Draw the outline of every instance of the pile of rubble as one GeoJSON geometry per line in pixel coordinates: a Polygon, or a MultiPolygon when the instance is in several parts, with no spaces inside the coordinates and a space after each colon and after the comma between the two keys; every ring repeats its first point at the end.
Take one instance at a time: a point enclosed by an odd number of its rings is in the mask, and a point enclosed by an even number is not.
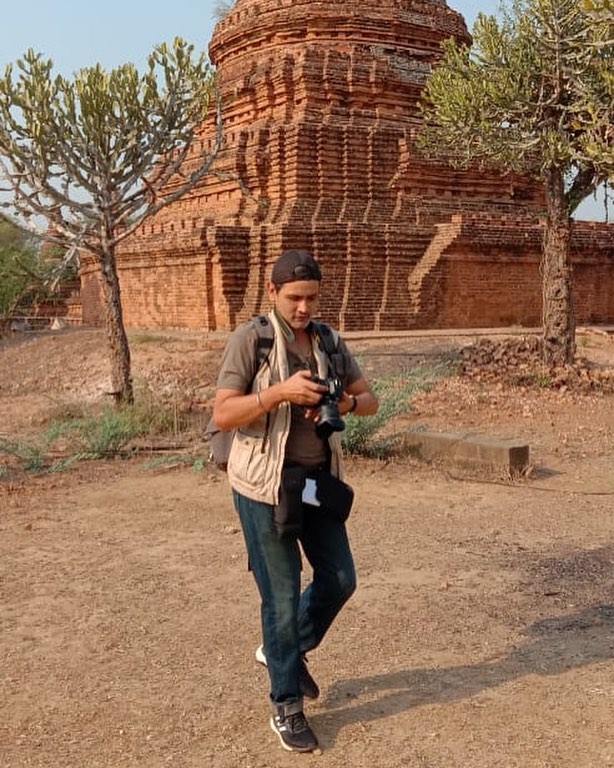
{"type": "Polygon", "coordinates": [[[482,339],[475,343],[460,350],[462,375],[472,380],[531,389],[552,389],[561,391],[614,393],[614,369],[610,367],[600,367],[581,357],[577,357],[573,364],[561,366],[546,365],[541,358],[542,340],[535,336],[510,338],[502,340],[482,339]]]}

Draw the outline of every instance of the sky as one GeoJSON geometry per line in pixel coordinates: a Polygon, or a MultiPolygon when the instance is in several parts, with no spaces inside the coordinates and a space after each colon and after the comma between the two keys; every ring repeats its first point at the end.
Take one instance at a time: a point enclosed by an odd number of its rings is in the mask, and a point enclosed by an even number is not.
{"type": "MultiPolygon", "coordinates": [[[[207,49],[216,21],[216,11],[226,0],[107,0],[22,0],[16,3],[4,0],[1,17],[3,22],[0,34],[0,73],[30,48],[53,60],[56,71],[68,76],[81,68],[100,63],[107,69],[130,61],[140,68],[144,66],[148,55],[156,44],[169,41],[178,36],[194,44],[197,50],[207,49]]],[[[470,31],[478,13],[496,14],[500,0],[448,0],[448,5],[463,14],[470,31]]],[[[603,219],[603,202],[590,200],[584,203],[578,213],[579,218],[603,219]]]]}
{"type": "MultiPolygon", "coordinates": [[[[31,48],[52,59],[59,72],[68,75],[82,67],[98,62],[108,68],[130,61],[141,67],[154,45],[181,36],[201,49],[208,45],[216,22],[216,8],[228,4],[229,0],[115,0],[96,2],[89,0],[22,0],[22,2],[5,2],[2,11],[2,31],[0,35],[0,70],[31,48]]],[[[465,0],[447,3],[454,9],[462,13],[470,29],[478,12],[495,13],[498,6],[498,0],[481,0],[476,3],[465,0]]]]}

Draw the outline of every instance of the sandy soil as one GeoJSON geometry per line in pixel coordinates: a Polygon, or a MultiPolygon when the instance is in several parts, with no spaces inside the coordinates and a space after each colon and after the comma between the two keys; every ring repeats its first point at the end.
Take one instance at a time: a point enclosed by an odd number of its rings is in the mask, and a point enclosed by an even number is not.
{"type": "MultiPolygon", "coordinates": [[[[514,388],[462,378],[446,380],[415,399],[402,424],[445,430],[469,429],[492,435],[526,439],[531,447],[532,471],[522,479],[481,478],[400,458],[389,463],[353,459],[347,468],[358,497],[349,523],[360,587],[309,664],[323,691],[318,703],[308,703],[308,716],[321,741],[322,754],[299,756],[285,753],[268,727],[267,678],[252,656],[260,640],[258,602],[224,475],[215,470],[152,464],[149,457],[123,461],[78,463],[69,472],[0,480],[0,765],[4,768],[193,768],[264,768],[293,765],[367,768],[600,768],[614,764],[614,397],[594,393],[514,388]]],[[[15,440],[30,437],[53,417],[83,402],[99,402],[108,388],[102,334],[85,330],[10,339],[0,344],[0,435],[15,440]]],[[[162,393],[198,425],[209,403],[222,338],[180,333],[132,336],[136,382],[162,393]]],[[[454,354],[468,338],[423,338],[350,341],[370,376],[398,369],[442,353],[454,354]]],[[[614,339],[589,332],[581,337],[582,353],[600,365],[614,365],[614,339]]],[[[197,436],[184,450],[201,456],[205,449],[197,436]]]]}

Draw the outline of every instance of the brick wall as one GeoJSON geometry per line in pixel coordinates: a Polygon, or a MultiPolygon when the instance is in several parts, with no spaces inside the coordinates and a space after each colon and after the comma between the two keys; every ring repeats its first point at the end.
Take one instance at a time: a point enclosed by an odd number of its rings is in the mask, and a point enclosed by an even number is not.
{"type": "MultiPolygon", "coordinates": [[[[418,153],[414,141],[420,118],[417,102],[428,74],[440,55],[441,41],[451,35],[468,42],[464,20],[441,0],[319,0],[237,0],[233,10],[218,24],[209,51],[217,67],[222,96],[225,142],[213,175],[189,196],[162,211],[123,245],[118,262],[127,327],[172,327],[226,329],[269,308],[266,287],[272,263],[284,248],[308,247],[322,263],[325,279],[320,315],[341,329],[388,329],[503,324],[513,321],[535,325],[541,294],[538,267],[541,237],[537,221],[544,205],[540,187],[528,179],[475,170],[454,171],[441,160],[427,160],[418,153]]],[[[578,304],[587,317],[612,317],[611,230],[579,229],[574,239],[578,304]]],[[[86,265],[84,272],[84,322],[101,321],[95,271],[86,265]]],[[[201,142],[211,147],[215,129],[211,119],[201,127],[201,142]]]]}
{"type": "MultiPolygon", "coordinates": [[[[428,288],[428,309],[424,315],[424,322],[433,327],[466,327],[537,326],[541,324],[542,286],[540,271],[542,229],[539,224],[524,220],[507,221],[485,220],[470,217],[458,238],[442,255],[441,260],[428,288]]],[[[614,225],[575,222],[572,229],[572,256],[576,323],[614,323],[614,225]]]]}

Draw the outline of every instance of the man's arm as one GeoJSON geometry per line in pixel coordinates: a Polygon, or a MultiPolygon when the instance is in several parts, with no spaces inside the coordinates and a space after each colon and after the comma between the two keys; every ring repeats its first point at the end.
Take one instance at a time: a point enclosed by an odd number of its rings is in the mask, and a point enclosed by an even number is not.
{"type": "Polygon", "coordinates": [[[289,402],[308,407],[316,406],[327,388],[312,381],[310,371],[301,370],[286,380],[273,385],[256,393],[245,393],[232,389],[221,388],[217,390],[213,410],[213,417],[218,428],[222,430],[228,430],[246,425],[254,421],[263,414],[275,409],[283,402],[289,402]]]}
{"type": "Polygon", "coordinates": [[[378,399],[371,389],[366,379],[360,378],[347,386],[339,403],[339,411],[342,416],[350,412],[355,415],[364,416],[372,415],[376,413],[379,407],[379,403],[378,399]]]}

